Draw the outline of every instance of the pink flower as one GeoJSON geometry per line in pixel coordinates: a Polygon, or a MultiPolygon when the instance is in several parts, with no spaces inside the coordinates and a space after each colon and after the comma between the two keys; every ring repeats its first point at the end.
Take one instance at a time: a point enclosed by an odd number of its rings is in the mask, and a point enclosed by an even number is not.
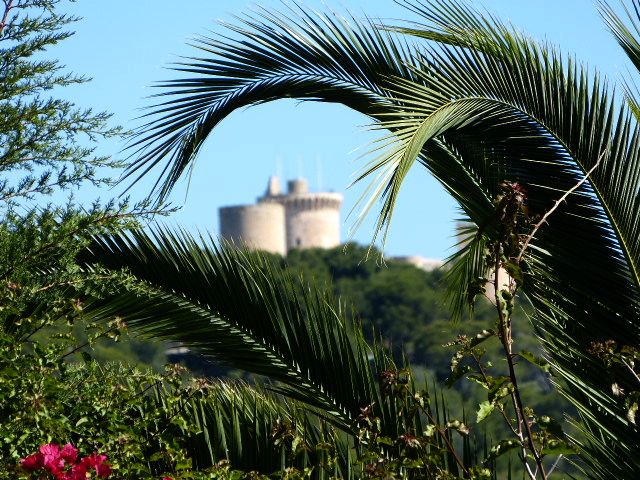
{"type": "Polygon", "coordinates": [[[61,469],[53,471],[52,473],[55,480],[67,480],[68,477],[66,472],[61,469]]]}
{"type": "Polygon", "coordinates": [[[26,457],[20,460],[20,465],[21,463],[22,468],[28,471],[35,471],[41,469],[44,465],[44,455],[40,453],[37,453],[26,457]]]}
{"type": "Polygon", "coordinates": [[[25,471],[44,473],[42,470],[49,473],[56,480],[86,480],[90,469],[95,470],[95,474],[97,478],[107,478],[111,475],[112,470],[109,464],[105,463],[107,459],[107,455],[100,455],[96,452],[89,456],[85,457],[78,461],[78,451],[70,442],[62,447],[54,443],[46,444],[41,446],[38,453],[31,455],[20,460],[22,467],[25,471]]]}
{"type": "Polygon", "coordinates": [[[106,464],[102,464],[96,467],[96,472],[99,478],[107,478],[111,475],[112,471],[110,465],[106,464]]]}
{"type": "Polygon", "coordinates": [[[51,462],[51,461],[59,458],[61,449],[60,446],[54,443],[43,445],[39,448],[39,452],[44,455],[44,464],[51,462]]]}
{"type": "Polygon", "coordinates": [[[60,446],[54,443],[49,443],[51,444],[44,445],[39,448],[40,453],[44,456],[44,468],[55,476],[58,474],[62,473],[64,467],[65,461],[60,455],[61,450],[60,446]]]}
{"type": "Polygon", "coordinates": [[[67,443],[60,451],[60,457],[68,463],[73,464],[77,461],[78,451],[71,443],[67,443]]]}
{"type": "Polygon", "coordinates": [[[86,480],[87,476],[87,468],[81,463],[77,463],[79,464],[74,465],[72,469],[68,472],[64,478],[64,480],[86,480]]]}
{"type": "Polygon", "coordinates": [[[81,462],[81,465],[84,465],[87,469],[91,468],[95,469],[96,473],[99,478],[107,478],[112,472],[111,468],[108,464],[104,463],[107,459],[107,455],[98,455],[96,451],[90,456],[84,457],[81,462]]]}

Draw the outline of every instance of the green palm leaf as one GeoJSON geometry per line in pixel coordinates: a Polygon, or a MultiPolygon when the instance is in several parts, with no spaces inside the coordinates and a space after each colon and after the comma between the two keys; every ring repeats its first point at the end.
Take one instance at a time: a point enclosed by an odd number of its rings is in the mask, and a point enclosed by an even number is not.
{"type": "MultiPolygon", "coordinates": [[[[444,136],[454,145],[474,143],[481,161],[490,156],[498,160],[494,168],[503,178],[523,182],[529,189],[530,209],[542,213],[551,207],[550,199],[579,182],[587,171],[604,158],[588,185],[553,217],[549,225],[537,235],[529,260],[530,282],[523,288],[538,311],[534,320],[555,363],[563,392],[578,406],[590,430],[603,432],[607,442],[617,441],[622,456],[630,455],[639,438],[637,429],[626,420],[620,404],[608,392],[612,379],[597,361],[584,353],[590,342],[596,339],[611,338],[622,344],[638,345],[640,334],[637,322],[639,293],[638,272],[638,164],[638,131],[623,111],[615,112],[615,107],[596,77],[591,86],[586,72],[569,63],[565,73],[559,54],[545,46],[538,46],[499,24],[494,29],[474,30],[458,37],[456,45],[466,44],[470,50],[448,52],[444,57],[447,67],[436,83],[445,82],[454,99],[447,103],[459,102],[465,95],[489,100],[494,106],[483,115],[471,114],[458,119],[461,125],[481,117],[481,123],[472,129],[484,129],[486,135],[475,142],[466,135],[467,127],[450,129],[444,136]],[[493,109],[508,107],[506,114],[493,118],[493,109]],[[525,168],[530,161],[535,167],[525,168]]],[[[407,98],[430,97],[432,72],[424,60],[424,84],[408,87],[407,98]]],[[[638,470],[638,463],[622,465],[610,456],[611,468],[604,469],[614,476],[638,470]]],[[[452,31],[462,30],[451,15],[437,20],[440,25],[454,25],[452,31]]],[[[490,211],[480,212],[465,208],[477,223],[490,215],[490,211]]],[[[600,458],[602,450],[590,449],[587,458],[600,458]]]]}
{"type": "MultiPolygon", "coordinates": [[[[210,240],[197,241],[185,233],[173,234],[163,229],[150,234],[135,232],[125,235],[98,238],[84,260],[91,263],[98,262],[111,269],[125,268],[141,282],[132,287],[124,284],[113,296],[85,307],[85,311],[97,318],[119,316],[135,331],[147,337],[178,342],[202,355],[278,382],[272,388],[306,404],[344,431],[351,433],[353,420],[362,408],[375,403],[385,417],[394,414],[393,408],[385,412],[369,357],[372,351],[363,339],[362,332],[344,312],[338,308],[335,299],[324,291],[306,286],[302,288],[286,273],[259,254],[242,253],[230,248],[217,249],[210,240]]],[[[380,351],[377,355],[385,362],[386,355],[380,351]]]]}
{"type": "Polygon", "coordinates": [[[609,2],[603,0],[599,0],[598,5],[599,5],[601,14],[606,24],[629,59],[632,63],[636,70],[640,71],[640,42],[637,40],[640,35],[640,2],[637,0],[631,0],[631,9],[622,3],[623,10],[627,20],[626,22],[612,7],[609,2]]]}
{"type": "Polygon", "coordinates": [[[290,11],[290,15],[271,13],[264,10],[254,18],[248,16],[239,19],[239,25],[226,25],[240,38],[234,41],[225,36],[198,39],[195,46],[202,52],[219,60],[203,57],[191,58],[189,63],[179,64],[175,69],[190,76],[161,84],[165,90],[158,97],[170,97],[145,116],[151,119],[140,128],[129,147],[136,158],[126,173],[125,178],[135,176],[136,181],[155,167],[161,168],[161,176],[154,188],[160,199],[165,198],[183,173],[193,165],[198,152],[208,135],[222,119],[239,108],[281,98],[297,98],[338,102],[371,115],[390,104],[385,96],[385,86],[393,75],[411,75],[405,64],[410,58],[405,46],[391,40],[388,34],[367,28],[352,18],[356,28],[350,28],[348,19],[310,14],[301,8],[290,11]]]}
{"type": "Polygon", "coordinates": [[[316,478],[322,478],[321,470],[326,469],[325,474],[348,479],[350,449],[346,437],[342,437],[299,405],[275,396],[268,391],[241,383],[232,383],[215,382],[189,403],[187,414],[190,419],[189,425],[196,429],[185,432],[190,458],[194,461],[193,468],[199,470],[206,469],[225,460],[236,469],[247,471],[256,471],[267,474],[293,467],[298,469],[317,468],[316,478]],[[331,457],[338,459],[335,463],[329,461],[331,457]]]}
{"type": "MultiPolygon", "coordinates": [[[[229,247],[216,247],[213,240],[157,229],[150,233],[139,231],[97,238],[79,260],[88,268],[124,270],[123,276],[115,276],[109,292],[83,306],[83,313],[97,320],[118,317],[135,333],[152,338],[177,342],[204,356],[252,373],[268,377],[263,389],[217,383],[201,403],[195,402],[190,406],[193,423],[201,433],[189,436],[192,453],[199,469],[228,458],[233,468],[271,472],[284,466],[299,467],[325,465],[328,457],[321,444],[328,443],[336,463],[327,474],[354,475],[350,458],[361,425],[356,421],[366,406],[379,421],[379,435],[393,439],[408,432],[422,432],[425,418],[406,412],[417,390],[413,381],[407,385],[406,398],[383,390],[378,381],[381,372],[397,372],[397,368],[380,344],[366,345],[361,330],[328,293],[294,279],[284,270],[259,253],[242,252],[229,247]],[[266,433],[279,427],[278,421],[291,423],[297,435],[307,442],[310,450],[300,456],[286,454],[266,433]]],[[[458,472],[458,462],[439,436],[431,454],[453,473],[458,472]]],[[[446,425],[449,420],[444,399],[436,394],[433,408],[427,398],[425,407],[437,425],[446,425]]],[[[448,429],[445,434],[451,444],[453,432],[448,429]]]]}

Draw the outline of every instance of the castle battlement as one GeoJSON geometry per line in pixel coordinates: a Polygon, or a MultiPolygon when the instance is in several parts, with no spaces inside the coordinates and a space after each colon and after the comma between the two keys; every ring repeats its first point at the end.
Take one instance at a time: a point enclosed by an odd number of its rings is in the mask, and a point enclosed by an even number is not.
{"type": "Polygon", "coordinates": [[[299,195],[283,196],[281,200],[277,200],[280,202],[287,208],[306,209],[335,209],[339,210],[342,204],[343,199],[342,195],[335,193],[319,193],[317,194],[309,194],[299,195]]]}
{"type": "Polygon", "coordinates": [[[228,241],[254,249],[265,250],[273,253],[284,254],[294,248],[331,248],[340,244],[340,210],[343,199],[342,194],[331,192],[309,192],[307,180],[299,179],[287,181],[287,194],[281,193],[279,179],[273,175],[269,180],[265,194],[257,199],[257,204],[219,208],[220,235],[228,241]]]}

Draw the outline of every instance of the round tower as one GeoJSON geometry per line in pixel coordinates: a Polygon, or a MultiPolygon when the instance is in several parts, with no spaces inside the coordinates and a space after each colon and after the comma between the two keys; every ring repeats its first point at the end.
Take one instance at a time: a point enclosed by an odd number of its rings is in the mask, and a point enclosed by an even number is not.
{"type": "Polygon", "coordinates": [[[282,255],[286,255],[285,216],[285,208],[280,203],[264,202],[253,205],[223,207],[219,209],[220,233],[225,240],[252,249],[261,250],[282,255]]]}
{"type": "Polygon", "coordinates": [[[288,190],[287,195],[281,197],[281,201],[285,208],[286,222],[286,247],[288,251],[297,248],[301,249],[318,247],[323,248],[331,248],[340,245],[340,209],[343,198],[341,194],[335,193],[309,193],[306,180],[302,179],[288,181],[288,190]]]}

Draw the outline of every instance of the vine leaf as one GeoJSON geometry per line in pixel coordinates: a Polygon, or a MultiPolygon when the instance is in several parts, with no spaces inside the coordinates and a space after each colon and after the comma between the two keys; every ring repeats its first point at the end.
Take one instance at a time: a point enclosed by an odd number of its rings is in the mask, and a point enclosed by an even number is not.
{"type": "Polygon", "coordinates": [[[546,373],[550,373],[550,365],[548,361],[541,357],[536,356],[532,353],[528,351],[523,350],[518,353],[519,356],[533,365],[539,368],[546,373]]]}
{"type": "Polygon", "coordinates": [[[476,413],[477,413],[477,418],[476,423],[479,423],[486,419],[495,409],[495,404],[491,402],[487,401],[483,401],[483,402],[479,404],[479,408],[476,413]]]}
{"type": "Polygon", "coordinates": [[[541,454],[544,455],[571,455],[577,453],[575,448],[570,445],[566,442],[561,440],[552,440],[548,442],[546,447],[542,449],[541,454]]]}
{"type": "Polygon", "coordinates": [[[446,378],[445,384],[447,387],[451,387],[458,380],[473,370],[467,365],[460,367],[454,367],[451,373],[447,379],[446,378]]]}
{"type": "Polygon", "coordinates": [[[540,416],[537,421],[541,429],[559,438],[564,438],[565,434],[564,433],[561,425],[554,419],[548,416],[540,416]]]}
{"type": "Polygon", "coordinates": [[[501,440],[497,445],[493,446],[489,452],[489,454],[485,460],[485,462],[495,459],[507,452],[514,449],[518,448],[521,446],[519,442],[515,440],[501,440]]]}

